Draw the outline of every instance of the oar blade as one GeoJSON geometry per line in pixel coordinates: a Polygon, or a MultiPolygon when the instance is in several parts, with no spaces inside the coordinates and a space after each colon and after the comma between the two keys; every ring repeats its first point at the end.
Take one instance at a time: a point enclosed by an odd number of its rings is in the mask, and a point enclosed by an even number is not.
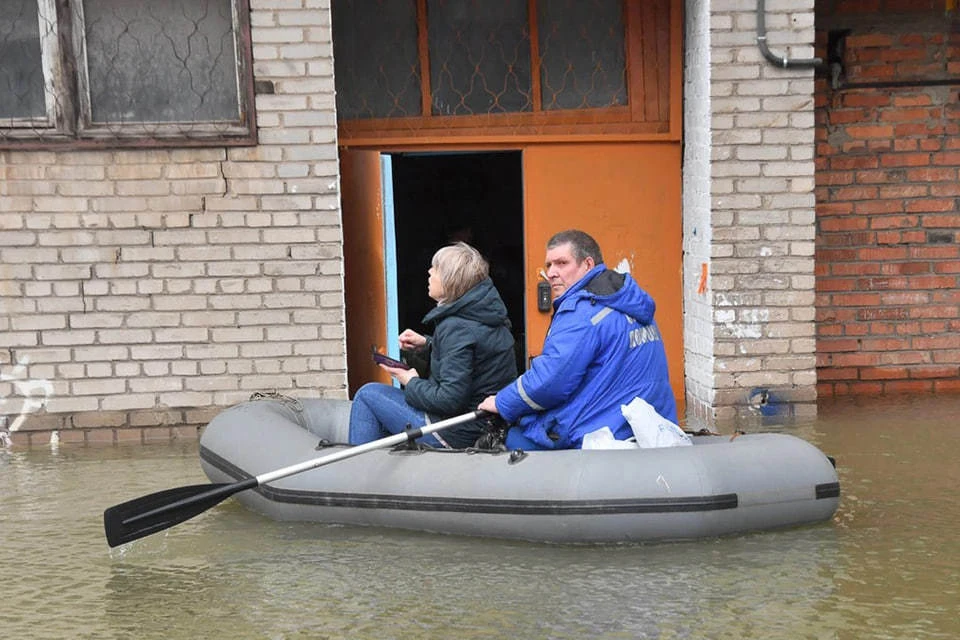
{"type": "Polygon", "coordinates": [[[218,504],[230,496],[249,487],[249,482],[237,483],[204,484],[179,487],[158,492],[110,507],[104,511],[104,526],[108,544],[113,547],[132,541],[171,527],[195,516],[218,504]]]}

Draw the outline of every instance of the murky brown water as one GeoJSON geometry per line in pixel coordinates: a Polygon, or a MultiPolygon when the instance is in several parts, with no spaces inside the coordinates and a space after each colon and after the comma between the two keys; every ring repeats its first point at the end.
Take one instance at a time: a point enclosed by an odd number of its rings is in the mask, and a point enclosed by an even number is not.
{"type": "Polygon", "coordinates": [[[833,522],[795,530],[676,544],[593,547],[564,547],[379,530],[276,523],[249,512],[230,501],[169,530],[111,551],[103,538],[103,508],[160,489],[207,481],[199,470],[195,445],[18,451],[0,450],[0,634],[5,638],[187,639],[402,638],[960,638],[960,546],[954,540],[960,512],[955,493],[960,474],[960,398],[923,398],[824,405],[817,423],[787,428],[837,458],[842,487],[841,506],[833,522]]]}

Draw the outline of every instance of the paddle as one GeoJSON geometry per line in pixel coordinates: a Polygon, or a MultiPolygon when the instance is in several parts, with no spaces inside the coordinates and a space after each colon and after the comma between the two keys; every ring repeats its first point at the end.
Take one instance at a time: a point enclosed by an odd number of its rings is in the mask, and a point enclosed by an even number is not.
{"type": "Polygon", "coordinates": [[[475,411],[367,443],[341,450],[331,454],[233,483],[215,483],[185,486],[161,491],[110,507],[104,511],[104,524],[106,537],[109,545],[114,547],[166,529],[191,518],[218,504],[232,495],[283,478],[374,450],[414,441],[424,435],[432,433],[488,415],[485,411],[475,411]]]}

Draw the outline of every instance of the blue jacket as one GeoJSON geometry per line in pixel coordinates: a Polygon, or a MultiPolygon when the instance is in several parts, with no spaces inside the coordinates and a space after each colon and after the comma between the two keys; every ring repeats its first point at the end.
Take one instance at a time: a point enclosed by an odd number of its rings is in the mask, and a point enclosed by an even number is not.
{"type": "Polygon", "coordinates": [[[607,425],[619,440],[628,438],[633,434],[619,407],[638,396],[644,398],[664,417],[677,422],[676,404],[669,381],[665,351],[660,333],[654,320],[655,302],[628,274],[619,274],[599,264],[553,302],[554,313],[541,355],[533,359],[530,369],[496,395],[497,409],[504,419],[522,429],[523,435],[549,449],[580,448],[585,434],[607,425]]]}

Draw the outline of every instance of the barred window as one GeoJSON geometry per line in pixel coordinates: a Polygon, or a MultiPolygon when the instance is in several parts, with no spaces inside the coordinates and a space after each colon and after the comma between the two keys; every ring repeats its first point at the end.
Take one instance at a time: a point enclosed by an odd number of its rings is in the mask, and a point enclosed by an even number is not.
{"type": "Polygon", "coordinates": [[[385,0],[337,0],[332,3],[337,116],[341,141],[385,139],[498,135],[589,134],[657,134],[669,131],[673,42],[679,42],[678,0],[385,0]]]}
{"type": "Polygon", "coordinates": [[[248,0],[3,0],[4,9],[0,14],[0,147],[67,145],[127,146],[255,144],[248,0]]]}
{"type": "Polygon", "coordinates": [[[382,0],[373,7],[363,2],[337,2],[333,12],[333,33],[344,32],[345,37],[334,37],[334,54],[337,88],[337,110],[351,118],[371,118],[411,116],[419,114],[421,109],[421,94],[417,36],[416,0],[382,0]],[[359,88],[368,84],[376,87],[375,91],[364,91],[359,88]]]}
{"type": "Polygon", "coordinates": [[[533,109],[527,4],[526,0],[515,0],[491,3],[427,0],[428,45],[433,115],[466,115],[482,113],[503,113],[529,111],[533,109]]]}
{"type": "Polygon", "coordinates": [[[620,0],[597,0],[589,4],[572,0],[540,0],[538,24],[542,106],[544,110],[600,108],[627,105],[627,93],[625,41],[623,11],[620,0]]]}

